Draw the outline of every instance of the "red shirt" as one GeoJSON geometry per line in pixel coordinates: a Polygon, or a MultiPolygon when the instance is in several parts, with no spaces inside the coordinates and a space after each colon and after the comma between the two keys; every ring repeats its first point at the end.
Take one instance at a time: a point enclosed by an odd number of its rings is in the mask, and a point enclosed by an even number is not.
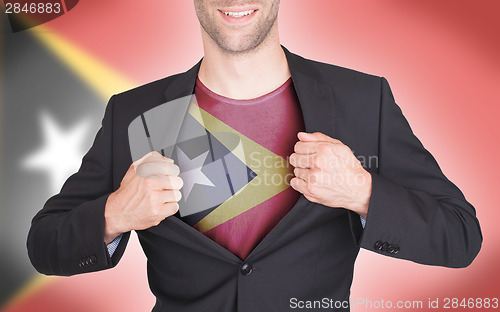
{"type": "MultiPolygon", "coordinates": [[[[297,133],[304,130],[304,124],[300,107],[291,78],[277,89],[267,94],[257,98],[248,100],[235,100],[218,95],[211,91],[197,78],[195,90],[195,95],[200,108],[231,128],[248,138],[267,150],[283,158],[288,178],[284,177],[274,177],[273,183],[279,182],[284,183],[286,188],[275,195],[259,203],[240,214],[202,233],[230,251],[243,260],[290,210],[299,198],[300,194],[291,188],[288,183],[294,168],[287,162],[297,140],[297,133]]],[[[270,165],[263,154],[261,161],[255,160],[263,166],[270,165]]],[[[197,222],[203,224],[203,218],[197,222]]]]}

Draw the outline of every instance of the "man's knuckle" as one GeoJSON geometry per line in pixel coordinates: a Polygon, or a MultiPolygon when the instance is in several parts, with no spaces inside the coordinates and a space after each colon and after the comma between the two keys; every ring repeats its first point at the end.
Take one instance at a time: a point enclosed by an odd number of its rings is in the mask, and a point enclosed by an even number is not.
{"type": "Polygon", "coordinates": [[[173,176],[177,176],[180,172],[180,168],[175,164],[171,163],[167,163],[166,168],[167,166],[167,169],[168,175],[173,176]]]}
{"type": "Polygon", "coordinates": [[[176,189],[179,189],[183,187],[184,183],[182,178],[177,176],[178,177],[175,177],[176,189]]]}
{"type": "Polygon", "coordinates": [[[173,193],[174,201],[177,202],[182,198],[182,193],[178,190],[174,190],[173,193]]]}

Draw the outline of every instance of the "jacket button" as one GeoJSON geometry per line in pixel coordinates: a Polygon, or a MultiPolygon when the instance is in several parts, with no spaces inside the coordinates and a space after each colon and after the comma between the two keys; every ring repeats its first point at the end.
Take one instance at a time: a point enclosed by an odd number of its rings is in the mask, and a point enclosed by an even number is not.
{"type": "Polygon", "coordinates": [[[382,243],[381,241],[377,241],[374,245],[374,249],[377,250],[381,250],[382,248],[382,243]]]}
{"type": "Polygon", "coordinates": [[[386,251],[387,251],[389,244],[386,242],[385,241],[382,245],[381,250],[385,252],[386,251]]]}
{"type": "Polygon", "coordinates": [[[400,249],[399,245],[394,245],[393,248],[393,254],[397,254],[398,253],[400,249]]]}
{"type": "Polygon", "coordinates": [[[91,256],[89,259],[89,261],[91,265],[95,265],[97,262],[97,258],[95,256],[91,256]]]}
{"type": "Polygon", "coordinates": [[[394,254],[394,245],[390,244],[389,244],[387,248],[387,252],[391,254],[394,254]]]}
{"type": "Polygon", "coordinates": [[[248,263],[245,263],[241,266],[240,271],[242,275],[247,276],[251,274],[253,270],[253,269],[252,265],[248,263]]]}
{"type": "Polygon", "coordinates": [[[79,265],[81,268],[84,268],[88,266],[87,259],[81,259],[79,265]]]}

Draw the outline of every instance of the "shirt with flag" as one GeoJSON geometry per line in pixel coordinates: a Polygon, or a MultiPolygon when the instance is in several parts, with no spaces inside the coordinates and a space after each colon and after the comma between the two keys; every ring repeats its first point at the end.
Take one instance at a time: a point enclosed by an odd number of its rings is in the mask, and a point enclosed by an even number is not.
{"type": "Polygon", "coordinates": [[[207,88],[198,77],[195,89],[195,105],[191,105],[182,127],[190,129],[190,133],[199,128],[198,136],[191,134],[187,140],[178,140],[171,153],[173,159],[180,167],[180,176],[184,181],[178,217],[243,260],[290,210],[301,195],[289,186],[289,182],[293,175],[293,167],[287,162],[297,140],[297,132],[305,130],[300,107],[291,78],[276,90],[257,98],[248,100],[235,100],[218,95],[207,88]]]}

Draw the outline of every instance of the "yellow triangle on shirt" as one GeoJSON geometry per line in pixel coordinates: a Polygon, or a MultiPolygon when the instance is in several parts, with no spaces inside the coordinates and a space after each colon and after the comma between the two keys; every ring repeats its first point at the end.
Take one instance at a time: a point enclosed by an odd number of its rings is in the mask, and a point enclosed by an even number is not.
{"type": "Polygon", "coordinates": [[[240,146],[232,151],[233,154],[256,174],[255,178],[192,227],[203,233],[210,230],[223,223],[249,210],[279,193],[288,188],[290,180],[293,176],[292,170],[287,160],[263,147],[259,144],[240,133],[201,108],[193,100],[187,112],[192,116],[202,125],[228,149],[232,145],[233,141],[229,142],[228,137],[223,133],[231,133],[237,135],[240,139],[240,146]]]}

